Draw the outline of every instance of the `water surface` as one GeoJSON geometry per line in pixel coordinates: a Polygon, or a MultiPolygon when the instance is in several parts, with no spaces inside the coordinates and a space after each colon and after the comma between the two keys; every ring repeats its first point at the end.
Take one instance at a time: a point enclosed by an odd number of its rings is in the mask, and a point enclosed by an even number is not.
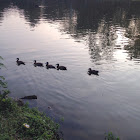
{"type": "Polygon", "coordinates": [[[135,1],[103,0],[60,0],[56,1],[48,0],[39,0],[41,1],[27,0],[22,1],[14,0],[0,0],[0,55],[4,58],[4,62],[6,69],[1,70],[1,74],[5,76],[9,88],[11,92],[10,96],[18,98],[27,95],[35,94],[39,98],[35,101],[30,101],[29,104],[32,107],[37,107],[51,117],[61,124],[61,129],[63,132],[65,140],[100,140],[104,139],[104,133],[111,131],[123,140],[139,140],[140,136],[139,132],[140,128],[140,88],[139,84],[140,74],[140,10],[139,8],[140,2],[135,1]],[[54,65],[58,63],[67,67],[67,71],[48,70],[46,67],[34,67],[33,60],[36,60],[45,64],[47,61],[54,65]],[[99,76],[87,74],[88,68],[99,70],[99,76]],[[17,57],[26,62],[26,66],[16,66],[16,60],[17,57]],[[64,116],[64,122],[59,121],[64,116]],[[50,105],[52,110],[47,109],[50,105]]]}

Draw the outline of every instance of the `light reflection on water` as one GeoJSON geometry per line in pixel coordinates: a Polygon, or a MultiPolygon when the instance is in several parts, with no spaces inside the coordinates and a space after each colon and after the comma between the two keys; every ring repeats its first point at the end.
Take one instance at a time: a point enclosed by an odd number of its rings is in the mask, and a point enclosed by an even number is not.
{"type": "Polygon", "coordinates": [[[47,113],[50,117],[55,117],[58,122],[61,117],[64,117],[64,123],[61,122],[61,128],[64,134],[64,139],[69,140],[81,140],[104,139],[104,132],[112,131],[122,139],[139,139],[140,119],[139,94],[140,86],[139,88],[140,53],[139,49],[140,41],[140,19],[139,10],[136,6],[136,4],[129,1],[118,2],[94,1],[89,0],[80,2],[80,0],[74,1],[57,1],[53,2],[49,0],[39,2],[29,1],[8,1],[1,1],[0,10],[0,44],[1,54],[4,58],[4,63],[7,67],[1,71],[7,80],[9,88],[13,97],[21,97],[27,95],[36,94],[39,98],[35,101],[30,101],[30,106],[34,106],[47,113]],[[67,66],[68,71],[47,70],[46,68],[34,67],[33,62],[35,60],[45,63],[47,61],[54,65],[58,63],[67,66]],[[89,67],[99,70],[99,76],[94,75],[90,76],[86,73],[89,67]],[[15,62],[17,57],[26,62],[26,66],[17,66],[15,62]],[[52,110],[48,110],[48,106],[52,106],[52,110]]]}

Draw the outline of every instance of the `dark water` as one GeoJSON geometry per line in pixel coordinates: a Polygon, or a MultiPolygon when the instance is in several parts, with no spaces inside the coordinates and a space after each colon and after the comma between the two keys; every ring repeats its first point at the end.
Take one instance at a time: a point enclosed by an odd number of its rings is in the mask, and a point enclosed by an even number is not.
{"type": "Polygon", "coordinates": [[[122,140],[140,140],[140,88],[139,84],[140,78],[140,1],[120,0],[45,0],[0,0],[0,55],[4,58],[4,62],[6,69],[1,70],[1,74],[6,77],[12,97],[21,97],[34,94],[38,96],[37,101],[30,101],[30,106],[37,107],[42,111],[46,112],[49,116],[55,118],[61,125],[65,140],[103,140],[105,132],[111,131],[122,140]],[[68,71],[47,70],[46,68],[34,67],[33,62],[34,59],[44,63],[48,61],[52,64],[60,63],[62,65],[67,66],[68,71]],[[89,67],[93,69],[99,70],[99,76],[91,75],[86,74],[89,67]],[[26,62],[26,66],[16,66],[16,60],[17,57],[26,62]],[[64,122],[59,121],[64,116],[64,122]],[[50,105],[52,110],[47,109],[50,105]]]}

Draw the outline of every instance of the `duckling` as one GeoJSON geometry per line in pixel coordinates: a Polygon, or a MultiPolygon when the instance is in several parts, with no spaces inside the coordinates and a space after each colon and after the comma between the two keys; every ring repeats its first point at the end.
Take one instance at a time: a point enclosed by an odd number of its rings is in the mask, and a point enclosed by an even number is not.
{"type": "Polygon", "coordinates": [[[92,70],[90,67],[88,70],[88,74],[91,75],[91,74],[98,75],[99,71],[95,70],[92,70]]]}
{"type": "Polygon", "coordinates": [[[37,64],[36,60],[34,60],[34,64],[35,68],[37,66],[43,67],[43,63],[39,63],[39,61],[37,64]]]}
{"type": "Polygon", "coordinates": [[[25,65],[25,62],[21,61],[20,62],[18,57],[17,60],[18,61],[16,61],[18,66],[22,64],[25,65]]]}
{"type": "Polygon", "coordinates": [[[49,62],[46,62],[46,68],[49,69],[56,69],[55,66],[51,65],[49,65],[49,62]]]}
{"type": "Polygon", "coordinates": [[[57,65],[57,70],[66,70],[68,69],[64,66],[59,66],[59,64],[55,64],[57,65]]]}

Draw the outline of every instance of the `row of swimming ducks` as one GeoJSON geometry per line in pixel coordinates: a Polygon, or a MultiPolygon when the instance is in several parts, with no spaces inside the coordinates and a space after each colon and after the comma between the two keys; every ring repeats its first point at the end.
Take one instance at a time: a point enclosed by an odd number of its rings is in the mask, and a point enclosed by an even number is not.
{"type": "MultiPolygon", "coordinates": [[[[56,69],[57,68],[57,70],[66,70],[68,69],[64,66],[60,66],[59,64],[55,64],[58,66],[56,67],[52,65],[49,64],[49,62],[46,62],[46,65],[47,69],[56,69]]],[[[35,66],[43,67],[43,63],[37,62],[35,59],[34,61],[34,66],[37,67],[35,66]]],[[[19,59],[18,57],[16,63],[17,61],[17,65],[25,65],[25,62],[19,60],[19,59]]]]}
{"type": "MultiPolygon", "coordinates": [[[[57,70],[66,70],[68,69],[64,66],[60,66],[59,64],[56,64],[56,67],[52,65],[49,64],[49,62],[46,62],[46,68],[49,69],[56,69],[57,67],[57,70]]],[[[91,74],[98,75],[99,71],[95,70],[92,70],[90,67],[88,70],[88,74],[91,75],[91,74]]],[[[35,66],[43,67],[43,63],[37,62],[35,59],[34,61],[34,66],[37,67],[35,66]]],[[[25,62],[19,60],[19,59],[18,57],[16,63],[17,61],[17,65],[25,65],[25,62]]]]}

